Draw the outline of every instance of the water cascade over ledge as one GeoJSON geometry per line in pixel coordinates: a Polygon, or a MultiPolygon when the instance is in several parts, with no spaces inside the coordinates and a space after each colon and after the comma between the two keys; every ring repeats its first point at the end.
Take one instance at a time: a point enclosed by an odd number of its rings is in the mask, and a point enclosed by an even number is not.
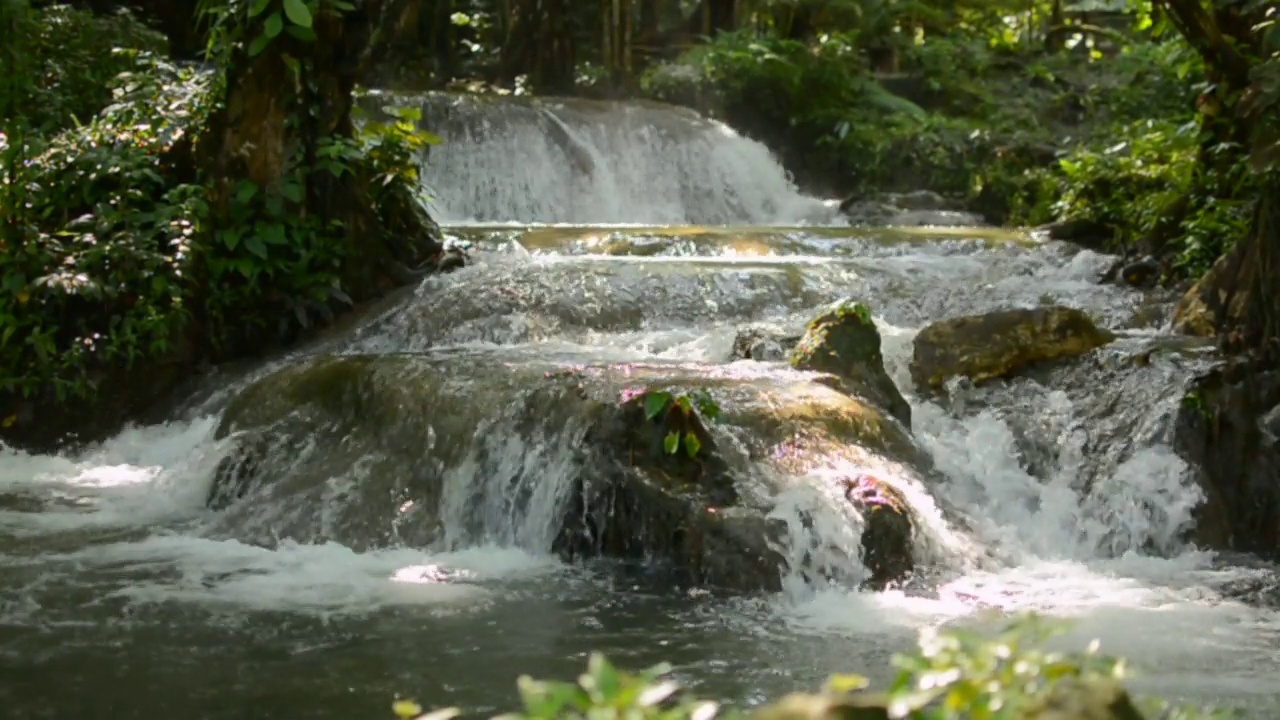
{"type": "Polygon", "coordinates": [[[432,149],[424,174],[437,218],[443,223],[504,223],[765,224],[824,224],[837,219],[835,203],[803,196],[765,146],[741,136],[722,123],[705,119],[691,111],[655,103],[610,103],[578,99],[492,98],[438,93],[401,96],[373,95],[365,103],[416,106],[423,111],[423,124],[446,140],[432,149]]]}
{"type": "Polygon", "coordinates": [[[0,453],[0,699],[17,717],[114,711],[160,718],[201,706],[209,718],[265,717],[299,709],[316,718],[369,716],[397,692],[492,713],[511,706],[517,674],[573,677],[585,652],[601,649],[630,668],[669,659],[702,693],[756,702],[845,670],[875,674],[922,627],[1032,609],[1077,620],[1073,644],[1100,636],[1105,650],[1132,657],[1150,691],[1176,698],[1231,701],[1264,718],[1280,713],[1280,615],[1235,597],[1233,586],[1272,582],[1269,568],[1218,559],[1190,543],[1203,492],[1168,445],[1182,387],[1210,358],[1163,333],[1170,297],[1093,282],[1110,258],[1017,233],[984,229],[835,228],[829,204],[799,193],[763,147],[688,112],[657,105],[430,95],[379,99],[425,107],[426,123],[447,140],[431,152],[425,178],[449,235],[472,246],[472,266],[426,280],[400,303],[234,381],[218,381],[166,424],[132,429],[74,458],[0,453]],[[1120,338],[1075,360],[978,386],[953,381],[943,396],[921,393],[908,372],[912,340],[923,325],[956,315],[1054,304],[1081,308],[1120,338]],[[845,297],[867,303],[881,335],[885,370],[910,405],[910,425],[784,361],[736,358],[735,341],[745,328],[769,338],[795,338],[814,315],[845,297]],[[851,507],[842,482],[863,472],[881,479],[912,512],[912,579],[876,592],[859,546],[871,512],[851,507]],[[724,410],[706,429],[705,468],[646,460],[637,390],[707,390],[724,410]]]}

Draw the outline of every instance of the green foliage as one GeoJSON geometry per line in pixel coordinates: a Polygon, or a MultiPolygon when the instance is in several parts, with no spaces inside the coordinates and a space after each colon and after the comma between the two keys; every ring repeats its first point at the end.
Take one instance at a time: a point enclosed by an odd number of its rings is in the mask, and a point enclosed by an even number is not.
{"type": "Polygon", "coordinates": [[[382,109],[391,118],[385,122],[366,119],[360,127],[358,138],[363,155],[370,163],[376,185],[383,186],[398,181],[415,187],[419,180],[418,160],[423,150],[443,142],[439,136],[420,127],[423,112],[418,108],[387,108],[382,109]]]}
{"type": "Polygon", "coordinates": [[[692,420],[695,414],[713,421],[719,418],[721,408],[705,389],[698,389],[691,392],[676,395],[663,391],[651,391],[643,394],[643,404],[646,420],[653,421],[663,418],[670,420],[669,416],[673,413],[677,415],[677,420],[664,439],[664,450],[671,455],[675,455],[682,446],[689,458],[695,458],[702,448],[702,442],[692,429],[692,420]]]}
{"type": "Polygon", "coordinates": [[[1193,122],[1179,127],[1147,121],[1124,129],[1114,143],[1104,148],[1084,147],[1059,162],[1058,172],[1052,175],[1059,199],[1053,208],[1055,216],[1093,220],[1115,229],[1121,245],[1127,245],[1152,229],[1164,207],[1189,189],[1195,168],[1197,128],[1193,122]]]}
{"type": "MultiPolygon", "coordinates": [[[[110,104],[83,123],[50,137],[13,133],[16,141],[0,147],[7,159],[0,173],[8,222],[0,248],[0,389],[1,394],[29,397],[49,389],[57,399],[90,397],[94,390],[94,372],[107,365],[130,365],[140,357],[165,355],[191,312],[185,296],[204,204],[198,186],[171,183],[165,178],[173,146],[205,114],[203,78],[190,69],[180,69],[142,49],[116,49],[110,68],[127,59],[130,67],[100,89],[110,104]]],[[[66,65],[73,76],[57,88],[66,94],[49,100],[46,127],[53,126],[67,108],[87,108],[100,100],[73,74],[98,70],[66,65]]],[[[42,19],[53,24],[55,37],[66,31],[67,11],[56,9],[42,19]]],[[[57,50],[42,40],[30,60],[41,66],[57,50]]],[[[89,21],[79,27],[86,33],[100,32],[101,27],[89,21]]],[[[147,37],[141,31],[121,33],[120,38],[147,37]]],[[[67,39],[69,47],[87,46],[88,41],[67,39]]],[[[9,131],[27,118],[18,116],[9,131]]]]}
{"type": "MultiPolygon", "coordinates": [[[[93,400],[101,380],[116,370],[170,355],[194,323],[199,327],[198,349],[236,349],[261,341],[273,326],[285,337],[351,300],[338,282],[351,250],[348,230],[321,212],[309,211],[308,197],[317,183],[372,179],[374,205],[387,190],[417,183],[417,151],[439,139],[415,127],[416,117],[405,116],[388,123],[367,123],[358,138],[333,136],[291,146],[283,176],[263,188],[246,179],[204,177],[193,142],[204,132],[226,90],[226,65],[210,71],[172,64],[152,51],[164,42],[127,16],[100,18],[58,6],[38,11],[6,1],[2,8],[18,13],[2,19],[22,28],[19,47],[4,49],[8,72],[0,110],[0,200],[0,400],[28,397],[93,400]]],[[[343,2],[209,2],[203,8],[222,22],[211,54],[226,61],[239,39],[229,18],[254,19],[261,12],[277,13],[294,28],[304,28],[322,13],[342,11],[343,2]]],[[[293,59],[294,78],[301,82],[302,63],[293,59]]],[[[301,123],[305,108],[288,119],[301,123]]]]}
{"type": "Polygon", "coordinates": [[[158,57],[166,52],[167,42],[162,36],[139,23],[127,12],[101,16],[65,5],[52,5],[37,9],[22,9],[23,3],[10,3],[13,26],[2,31],[13,36],[12,54],[6,53],[0,59],[4,82],[0,84],[0,108],[11,108],[22,117],[29,131],[48,134],[87,121],[112,101],[113,80],[119,73],[133,70],[139,52],[158,57]]]}
{"type": "Polygon", "coordinates": [[[316,18],[331,14],[341,14],[355,9],[355,5],[347,0],[197,0],[198,11],[210,28],[206,55],[224,66],[234,50],[247,41],[246,49],[250,57],[258,56],[273,42],[284,36],[304,42],[313,42],[318,38],[314,29],[316,18]]]}
{"type": "MultiPolygon", "coordinates": [[[[626,718],[636,720],[728,720],[837,717],[888,717],[909,720],[956,720],[1032,718],[1064,706],[1086,709],[1087,717],[1142,717],[1193,720],[1227,719],[1237,715],[1225,711],[1173,707],[1158,701],[1132,702],[1119,684],[1127,674],[1124,661],[1098,655],[1096,642],[1083,652],[1061,653],[1044,649],[1046,640],[1065,629],[1028,615],[1012,622],[993,636],[960,630],[939,633],[929,629],[923,632],[916,652],[893,659],[900,673],[884,692],[870,692],[868,680],[858,675],[833,676],[819,695],[794,695],[750,713],[693,698],[667,677],[671,666],[659,665],[637,674],[620,671],[599,654],[593,655],[578,683],[539,681],[525,675],[517,680],[523,706],[519,712],[498,716],[503,720],[555,720],[585,718],[626,718]],[[1131,715],[1114,714],[1115,704],[1128,703],[1131,715]]],[[[418,703],[406,700],[393,704],[393,711],[402,720],[446,720],[462,713],[455,707],[424,714],[418,703]]]]}

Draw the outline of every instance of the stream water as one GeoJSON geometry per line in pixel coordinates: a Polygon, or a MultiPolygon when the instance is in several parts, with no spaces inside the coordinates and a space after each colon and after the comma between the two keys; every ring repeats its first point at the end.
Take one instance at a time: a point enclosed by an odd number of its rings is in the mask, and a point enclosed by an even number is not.
{"type": "MultiPolygon", "coordinates": [[[[988,622],[1003,613],[1033,609],[1074,622],[1063,643],[1080,647],[1093,638],[1134,661],[1140,690],[1172,698],[1236,705],[1263,719],[1280,715],[1280,614],[1240,593],[1273,585],[1271,569],[1245,559],[1222,559],[1185,543],[1201,493],[1167,441],[1181,383],[1208,360],[1163,335],[1169,298],[1093,283],[1109,258],[1013,233],[977,228],[859,230],[841,226],[830,203],[800,195],[764,149],[719,125],[661,106],[451,100],[433,96],[396,102],[421,102],[448,142],[433,151],[426,178],[450,236],[472,243],[473,266],[423,283],[409,298],[320,344],[325,352],[424,353],[479,388],[514,382],[495,367],[639,364],[664,372],[787,381],[794,374],[781,364],[729,360],[735,332],[748,322],[793,327],[843,295],[869,301],[884,337],[887,367],[913,408],[913,434],[947,477],[929,492],[960,515],[966,530],[937,512],[923,514],[935,535],[954,538],[952,571],[929,593],[863,592],[782,569],[782,593],[741,597],[673,588],[640,569],[601,563],[569,566],[554,557],[542,526],[557,493],[517,506],[503,501],[507,481],[553,489],[565,482],[564,425],[521,435],[503,425],[507,404],[479,405],[474,433],[447,436],[471,449],[444,471],[445,493],[484,488],[480,528],[463,534],[463,509],[444,503],[440,542],[368,542],[338,530],[344,509],[382,486],[353,463],[317,484],[315,533],[285,533],[291,499],[244,513],[211,511],[204,503],[226,443],[213,439],[219,416],[246,378],[223,378],[166,424],[131,429],[76,457],[0,453],[0,703],[6,718],[385,718],[394,693],[487,714],[513,707],[518,674],[573,678],[596,649],[630,668],[670,660],[682,680],[705,695],[748,704],[816,683],[833,671],[859,671],[884,680],[891,655],[910,646],[921,627],[988,622]],[[1122,335],[1121,340],[1062,370],[978,389],[956,387],[946,404],[917,398],[906,369],[912,335],[929,320],[1045,301],[1085,308],[1122,335]],[[967,562],[974,548],[985,549],[988,562],[967,562]]],[[[776,517],[791,519],[804,497],[774,497],[776,517]]],[[[423,439],[422,463],[432,462],[435,437],[423,439]]],[[[284,358],[248,374],[253,378],[297,358],[284,358]]]]}

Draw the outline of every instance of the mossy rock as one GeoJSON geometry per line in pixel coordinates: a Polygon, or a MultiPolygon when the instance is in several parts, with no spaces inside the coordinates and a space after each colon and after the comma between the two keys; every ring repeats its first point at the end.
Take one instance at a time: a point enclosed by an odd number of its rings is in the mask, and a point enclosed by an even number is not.
{"type": "Polygon", "coordinates": [[[928,325],[916,336],[910,371],[918,387],[937,389],[954,376],[964,376],[977,383],[1011,375],[1031,364],[1078,356],[1115,340],[1114,334],[1097,326],[1087,314],[1077,309],[1059,306],[1049,306],[1030,309],[1015,309],[948,319],[928,325]]]}
{"type": "Polygon", "coordinates": [[[831,374],[840,380],[842,388],[865,398],[878,405],[909,428],[911,423],[911,408],[885,370],[881,347],[881,339],[872,319],[870,311],[864,304],[844,301],[810,321],[803,336],[791,353],[790,362],[793,368],[831,374]]]}
{"type": "Polygon", "coordinates": [[[330,412],[355,416],[365,415],[373,409],[370,405],[376,393],[368,385],[371,373],[380,359],[373,356],[326,356],[284,368],[246,387],[227,405],[215,436],[220,439],[235,431],[255,428],[274,423],[303,406],[314,405],[330,412]]]}
{"type": "Polygon", "coordinates": [[[627,398],[616,405],[597,408],[592,430],[583,442],[595,451],[590,477],[584,475],[553,550],[566,559],[602,557],[658,564],[679,584],[752,592],[780,590],[782,559],[773,546],[782,529],[781,524],[770,520],[764,508],[741,507],[733,470],[701,413],[684,411],[674,400],[681,393],[670,393],[673,401],[652,418],[645,408],[650,393],[669,391],[654,388],[627,398]],[[696,437],[696,452],[690,452],[682,439],[689,435],[696,437]],[[669,437],[677,432],[682,441],[673,448],[669,437]]]}

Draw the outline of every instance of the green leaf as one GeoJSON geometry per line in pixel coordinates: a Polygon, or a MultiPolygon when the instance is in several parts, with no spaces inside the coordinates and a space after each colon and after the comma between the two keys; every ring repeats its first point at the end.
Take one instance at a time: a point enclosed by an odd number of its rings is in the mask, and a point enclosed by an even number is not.
{"type": "Polygon", "coordinates": [[[689,458],[695,458],[701,449],[702,447],[701,442],[697,436],[691,432],[684,435],[684,447],[689,458]]]}
{"type": "Polygon", "coordinates": [[[245,246],[251,253],[264,260],[267,258],[267,248],[261,237],[257,235],[249,235],[244,241],[245,246]]]}
{"type": "Polygon", "coordinates": [[[652,420],[658,416],[665,409],[672,398],[671,394],[666,392],[651,392],[645,395],[644,407],[647,420],[652,420]]]}
{"type": "Polygon", "coordinates": [[[284,0],[283,4],[285,13],[289,20],[294,24],[301,27],[310,28],[312,27],[313,20],[311,12],[302,0],[284,0]]]}
{"type": "Polygon", "coordinates": [[[675,454],[679,447],[681,434],[677,431],[671,431],[666,436],[664,440],[664,448],[667,454],[675,454]]]}
{"type": "Polygon", "coordinates": [[[242,205],[248,203],[256,194],[259,187],[251,181],[243,181],[238,184],[235,196],[235,202],[242,205]]]}
{"type": "Polygon", "coordinates": [[[270,223],[259,226],[263,242],[269,245],[282,245],[286,244],[288,240],[284,223],[277,222],[275,223],[270,223]]]}
{"type": "Polygon", "coordinates": [[[313,29],[309,27],[305,27],[292,25],[286,28],[286,33],[295,38],[304,42],[312,42],[317,41],[318,37],[313,29]]]}
{"type": "Polygon", "coordinates": [[[248,13],[249,18],[253,18],[256,17],[265,11],[270,4],[272,0],[253,0],[248,13]]]}
{"type": "Polygon", "coordinates": [[[870,680],[864,676],[855,674],[837,674],[831,676],[826,683],[826,688],[829,692],[837,694],[847,694],[862,690],[870,686],[870,680]]]}
{"type": "Polygon", "coordinates": [[[617,669],[600,653],[593,653],[589,659],[587,673],[581,677],[579,683],[597,703],[608,703],[617,696],[620,684],[620,678],[617,669]]]}
{"type": "Polygon", "coordinates": [[[289,182],[281,185],[281,193],[289,200],[295,203],[302,203],[303,193],[303,186],[299,183],[289,182]]]}
{"type": "Polygon", "coordinates": [[[283,29],[283,19],[278,11],[268,16],[264,23],[264,33],[266,37],[273,38],[279,35],[283,29]]]}

